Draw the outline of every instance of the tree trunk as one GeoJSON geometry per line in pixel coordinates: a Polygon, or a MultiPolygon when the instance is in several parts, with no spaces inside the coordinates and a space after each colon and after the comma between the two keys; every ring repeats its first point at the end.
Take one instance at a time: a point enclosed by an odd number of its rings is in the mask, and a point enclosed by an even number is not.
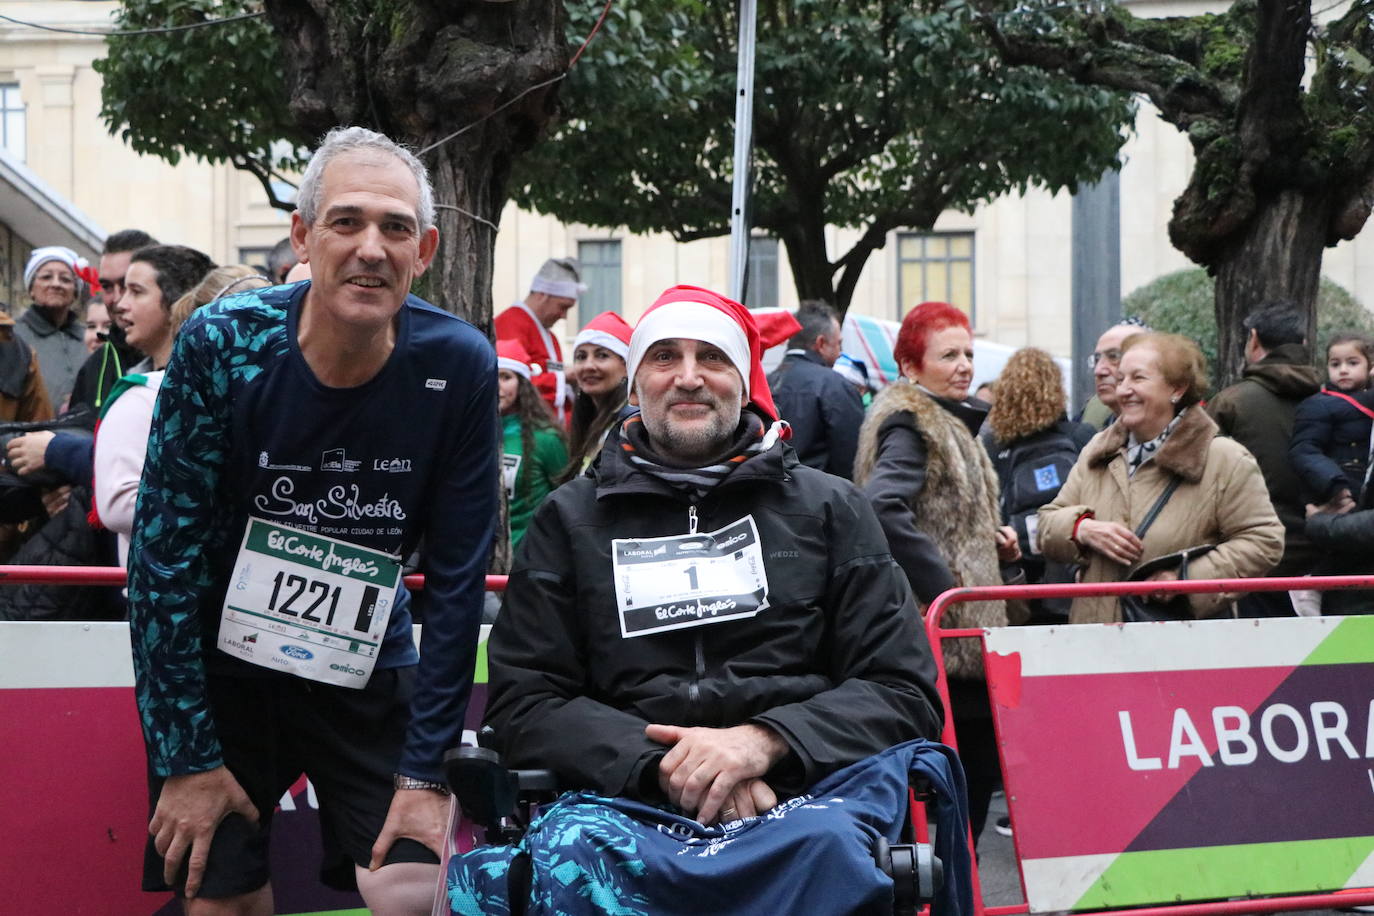
{"type": "Polygon", "coordinates": [[[490,145],[480,147],[472,143],[460,148],[439,147],[426,157],[434,187],[440,244],[425,291],[427,298],[436,305],[465,318],[490,337],[493,314],[492,287],[494,253],[499,217],[505,202],[505,169],[498,163],[503,157],[490,145]]]}
{"type": "Polygon", "coordinates": [[[564,37],[565,13],[561,0],[522,0],[506,3],[457,3],[434,0],[346,0],[267,0],[265,8],[281,42],[293,116],[306,132],[319,137],[335,125],[363,125],[420,149],[441,144],[423,156],[434,184],[440,242],[438,254],[421,291],[432,302],[467,319],[489,334],[492,315],[491,284],[495,238],[513,158],[534,145],[556,109],[557,77],[567,70],[569,50],[564,37]]]}
{"type": "Polygon", "coordinates": [[[1306,314],[1308,344],[1315,344],[1315,310],[1324,247],[1333,215],[1332,197],[1329,191],[1307,192],[1287,189],[1259,202],[1258,211],[1236,243],[1213,262],[1216,282],[1215,305],[1218,332],[1217,359],[1214,375],[1220,387],[1239,379],[1244,363],[1243,350],[1245,342],[1244,317],[1278,300],[1289,300],[1306,314]]]}
{"type": "Polygon", "coordinates": [[[832,305],[843,315],[849,304],[848,298],[842,303],[838,301],[834,281],[834,270],[828,256],[824,222],[809,218],[792,222],[775,230],[784,244],[787,254],[799,300],[820,300],[832,305]]]}
{"type": "MultiPolygon", "coordinates": [[[[370,0],[266,0],[266,10],[281,41],[293,115],[305,131],[320,136],[336,125],[361,124],[428,152],[423,154],[434,189],[440,248],[418,291],[431,302],[464,318],[490,336],[492,320],[491,286],[496,235],[513,157],[533,146],[556,109],[557,77],[567,71],[569,51],[564,37],[565,13],[561,0],[521,0],[509,3],[458,3],[436,0],[385,2],[370,0]]],[[[489,569],[503,573],[510,567],[510,538],[497,536],[489,569]]],[[[501,490],[501,532],[506,530],[508,508],[501,476],[492,483],[501,490]]]]}

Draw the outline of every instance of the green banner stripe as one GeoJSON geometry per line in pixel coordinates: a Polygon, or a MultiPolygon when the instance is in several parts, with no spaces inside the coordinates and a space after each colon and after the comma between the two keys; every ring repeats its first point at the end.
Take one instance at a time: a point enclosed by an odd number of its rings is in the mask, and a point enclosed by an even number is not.
{"type": "Polygon", "coordinates": [[[1248,896],[1335,890],[1342,887],[1374,850],[1374,836],[1317,840],[1176,849],[1121,853],[1074,906],[1075,910],[1248,896]]]}
{"type": "Polygon", "coordinates": [[[474,683],[480,684],[484,684],[488,683],[488,672],[487,645],[486,641],[479,641],[477,648],[474,676],[474,683]]]}
{"type": "Polygon", "coordinates": [[[1374,662],[1374,616],[1351,616],[1342,620],[1322,642],[1302,661],[1301,665],[1320,665],[1366,663],[1374,662]]]}

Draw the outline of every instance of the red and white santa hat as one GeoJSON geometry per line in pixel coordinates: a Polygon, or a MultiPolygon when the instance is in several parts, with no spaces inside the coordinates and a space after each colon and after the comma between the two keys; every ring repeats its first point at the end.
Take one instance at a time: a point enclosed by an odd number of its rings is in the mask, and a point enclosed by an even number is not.
{"type": "Polygon", "coordinates": [[[510,339],[496,341],[496,348],[498,370],[503,369],[511,371],[521,376],[527,380],[531,380],[532,374],[530,355],[519,341],[510,339]]]}
{"type": "Polygon", "coordinates": [[[761,362],[762,350],[760,334],[754,315],[741,304],[704,288],[683,285],[667,289],[646,311],[634,329],[627,359],[627,372],[632,384],[637,368],[650,347],[661,340],[678,338],[698,340],[719,348],[741,374],[747,399],[770,419],[776,421],[778,416],[761,362]]]}
{"type": "Polygon", "coordinates": [[[619,315],[610,311],[605,311],[594,317],[577,335],[573,343],[573,351],[583,344],[593,344],[615,353],[623,360],[627,360],[633,328],[619,315]]]}

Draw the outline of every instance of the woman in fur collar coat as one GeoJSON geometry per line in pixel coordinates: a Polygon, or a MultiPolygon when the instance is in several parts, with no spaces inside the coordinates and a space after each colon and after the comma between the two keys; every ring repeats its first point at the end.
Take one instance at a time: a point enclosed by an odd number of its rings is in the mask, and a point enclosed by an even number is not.
{"type": "MultiPolygon", "coordinates": [[[[942,592],[956,586],[1001,585],[1000,563],[1014,563],[1020,555],[1014,530],[1001,526],[998,480],[985,450],[975,437],[988,409],[986,403],[967,397],[972,377],[972,339],[966,315],[945,303],[923,303],[907,314],[893,349],[903,378],[876,397],[860,431],[854,478],[873,504],[892,551],[923,608],[942,592]]],[[[985,820],[990,799],[1000,774],[978,639],[959,639],[943,643],[960,754],[967,775],[971,822],[976,840],[985,820]]],[[[956,603],[942,620],[946,627],[998,627],[1009,623],[1004,601],[956,603]]]]}
{"type": "MultiPolygon", "coordinates": [[[[1205,361],[1193,340],[1178,335],[1150,333],[1131,336],[1123,344],[1118,389],[1121,418],[1087,445],[1057,498],[1039,512],[1040,549],[1048,559],[1081,564],[1083,583],[1121,581],[1139,564],[1199,545],[1217,545],[1214,550],[1190,562],[1188,579],[1256,577],[1266,575],[1283,555],[1284,530],[1273,509],[1257,462],[1245,448],[1231,439],[1217,437],[1218,427],[1197,404],[1206,385],[1205,361]],[[1173,479],[1181,481],[1142,539],[1134,533],[1173,479]]],[[[1072,602],[1070,623],[1110,623],[1122,620],[1118,598],[1085,596],[1072,602]]],[[[1189,595],[1190,611],[1199,618],[1229,612],[1230,595],[1189,595]]],[[[1178,579],[1177,571],[1161,570],[1149,578],[1178,579]]]]}

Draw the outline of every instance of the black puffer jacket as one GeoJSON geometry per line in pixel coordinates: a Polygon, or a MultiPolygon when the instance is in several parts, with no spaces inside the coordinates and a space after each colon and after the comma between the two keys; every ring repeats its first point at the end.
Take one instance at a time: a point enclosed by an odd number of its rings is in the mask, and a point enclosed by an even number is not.
{"type": "Polygon", "coordinates": [[[1360,500],[1370,447],[1371,417],[1345,398],[1352,398],[1367,410],[1374,409],[1374,392],[1368,390],[1351,393],[1334,393],[1324,390],[1301,401],[1295,414],[1289,457],[1300,482],[1305,502],[1326,503],[1341,489],[1348,489],[1353,499],[1360,500]]]}
{"type": "Polygon", "coordinates": [[[688,496],[629,464],[615,430],[591,472],[555,491],[539,509],[525,535],[488,648],[491,693],[485,718],[498,732],[497,746],[510,766],[550,766],[565,783],[613,795],[652,797],[657,761],[666,749],[644,736],[645,723],[725,727],[752,721],[773,727],[793,751],[767,778],[781,794],[795,794],[830,772],[912,737],[937,735],[940,721],[931,654],[905,577],[893,561],[868,502],[850,483],[799,464],[790,447],[779,444],[745,462],[698,504],[699,532],[710,533],[751,514],[757,526],[768,583],[767,606],[753,617],[623,639],[612,572],[611,540],[687,535],[689,528],[688,496]]]}
{"type": "MultiPolygon", "coordinates": [[[[114,538],[110,532],[93,530],[86,520],[92,501],[89,487],[74,487],[66,508],[45,522],[39,530],[23,544],[9,561],[11,565],[72,566],[115,566],[114,538]]],[[[123,619],[126,613],[119,590],[111,587],[84,587],[53,585],[19,585],[0,588],[0,621],[102,621],[123,619]]]]}
{"type": "MultiPolygon", "coordinates": [[[[1306,532],[1311,541],[1324,551],[1322,562],[1315,575],[1368,575],[1374,572],[1374,510],[1362,510],[1343,514],[1319,513],[1306,519],[1306,532]]],[[[1325,616],[1365,615],[1374,614],[1374,591],[1363,589],[1335,589],[1322,592],[1321,614],[1325,616]]]]}

